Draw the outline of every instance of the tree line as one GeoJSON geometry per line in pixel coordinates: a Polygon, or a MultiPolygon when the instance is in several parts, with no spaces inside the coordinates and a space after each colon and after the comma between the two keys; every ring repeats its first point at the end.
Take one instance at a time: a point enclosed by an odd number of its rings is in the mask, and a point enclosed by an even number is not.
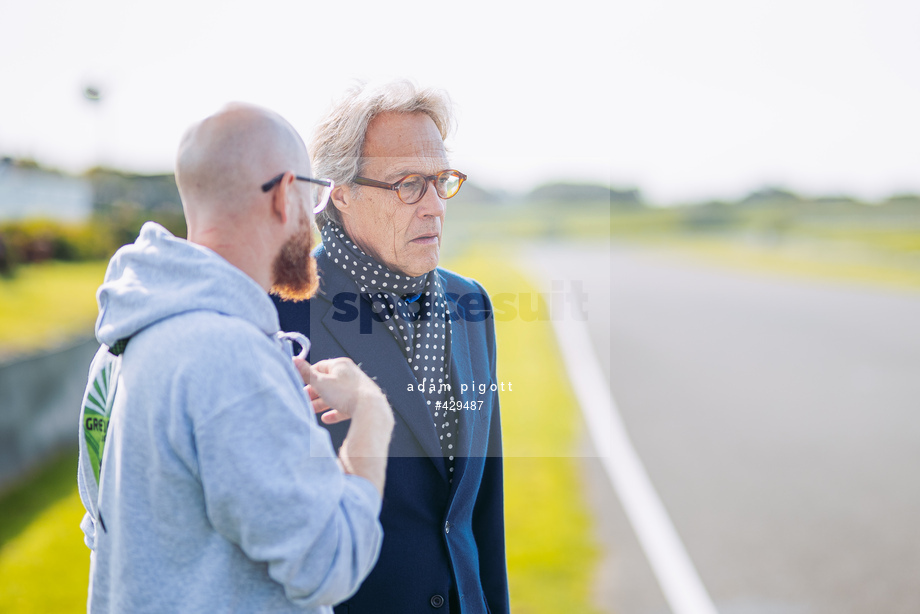
{"type": "MultiPolygon", "coordinates": [[[[49,260],[78,261],[109,258],[120,246],[134,241],[143,223],[149,220],[157,221],[178,236],[186,236],[186,228],[177,187],[172,174],[154,175],[137,175],[98,167],[87,172],[84,176],[92,186],[93,199],[91,216],[83,222],[69,222],[51,219],[25,219],[0,222],[0,274],[9,277],[15,274],[17,267],[49,260]]],[[[20,164],[35,166],[34,162],[24,161],[20,164]]]]}

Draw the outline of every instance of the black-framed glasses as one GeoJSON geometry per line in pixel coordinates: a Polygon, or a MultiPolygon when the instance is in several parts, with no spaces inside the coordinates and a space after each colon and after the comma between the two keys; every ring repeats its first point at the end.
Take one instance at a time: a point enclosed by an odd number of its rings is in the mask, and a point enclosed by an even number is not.
{"type": "Polygon", "coordinates": [[[453,169],[448,169],[433,175],[411,174],[392,184],[363,177],[355,177],[354,182],[359,185],[396,191],[398,197],[405,204],[414,204],[420,201],[426,193],[429,182],[433,182],[438,195],[443,199],[449,199],[456,195],[463,183],[468,178],[465,174],[453,169]]]}
{"type": "MultiPolygon", "coordinates": [[[[309,197],[313,213],[317,214],[325,208],[329,200],[330,195],[335,186],[334,181],[330,179],[318,179],[295,175],[296,180],[302,181],[310,183],[309,197]]],[[[262,185],[261,188],[263,192],[268,192],[278,185],[285,174],[281,173],[262,185]]]]}

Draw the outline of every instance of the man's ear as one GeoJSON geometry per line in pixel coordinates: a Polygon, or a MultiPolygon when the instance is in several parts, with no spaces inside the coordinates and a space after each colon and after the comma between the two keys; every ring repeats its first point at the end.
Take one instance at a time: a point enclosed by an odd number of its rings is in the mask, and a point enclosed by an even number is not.
{"type": "Polygon", "coordinates": [[[346,211],[349,209],[352,197],[350,187],[346,185],[336,185],[330,194],[330,198],[331,204],[341,211],[346,211]]]}
{"type": "Polygon", "coordinates": [[[294,191],[293,184],[295,180],[295,176],[293,172],[287,170],[283,175],[278,185],[272,191],[271,214],[282,224],[286,224],[289,213],[288,209],[290,205],[289,201],[296,199],[296,195],[294,191]]]}

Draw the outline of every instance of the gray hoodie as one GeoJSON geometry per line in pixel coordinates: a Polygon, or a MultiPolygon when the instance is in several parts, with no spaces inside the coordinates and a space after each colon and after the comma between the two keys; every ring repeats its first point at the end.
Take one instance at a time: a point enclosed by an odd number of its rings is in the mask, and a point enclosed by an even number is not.
{"type": "Polygon", "coordinates": [[[79,487],[87,513],[81,525],[92,552],[88,606],[90,612],[331,612],[330,606],[352,595],[377,560],[383,535],[378,519],[381,501],[374,486],[364,478],[342,474],[327,432],[319,427],[291,357],[291,343],[280,339],[277,311],[260,285],[211,250],[177,238],[156,224],[146,223],[135,243],[121,248],[112,259],[97,297],[100,309],[95,335],[102,345],[92,364],[81,411],[79,487]],[[125,337],[131,340],[119,359],[107,350],[125,337]]]}

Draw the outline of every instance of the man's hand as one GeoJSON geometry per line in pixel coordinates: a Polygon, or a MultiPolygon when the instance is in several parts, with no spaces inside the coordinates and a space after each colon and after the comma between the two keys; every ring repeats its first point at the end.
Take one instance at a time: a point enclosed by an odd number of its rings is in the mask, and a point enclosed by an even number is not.
{"type": "Polygon", "coordinates": [[[337,358],[320,361],[314,366],[303,360],[295,358],[294,361],[300,372],[306,386],[307,392],[316,413],[326,412],[322,417],[323,423],[332,424],[351,418],[369,404],[373,404],[378,396],[383,399],[383,393],[375,383],[349,358],[337,358]]]}
{"type": "Polygon", "coordinates": [[[295,357],[294,362],[306,385],[306,390],[316,412],[327,412],[320,417],[324,423],[331,424],[352,419],[347,436],[339,451],[339,458],[346,473],[358,475],[372,481],[382,496],[384,485],[389,443],[394,424],[392,411],[382,391],[350,358],[338,358],[321,361],[312,366],[304,360],[295,357]]]}

